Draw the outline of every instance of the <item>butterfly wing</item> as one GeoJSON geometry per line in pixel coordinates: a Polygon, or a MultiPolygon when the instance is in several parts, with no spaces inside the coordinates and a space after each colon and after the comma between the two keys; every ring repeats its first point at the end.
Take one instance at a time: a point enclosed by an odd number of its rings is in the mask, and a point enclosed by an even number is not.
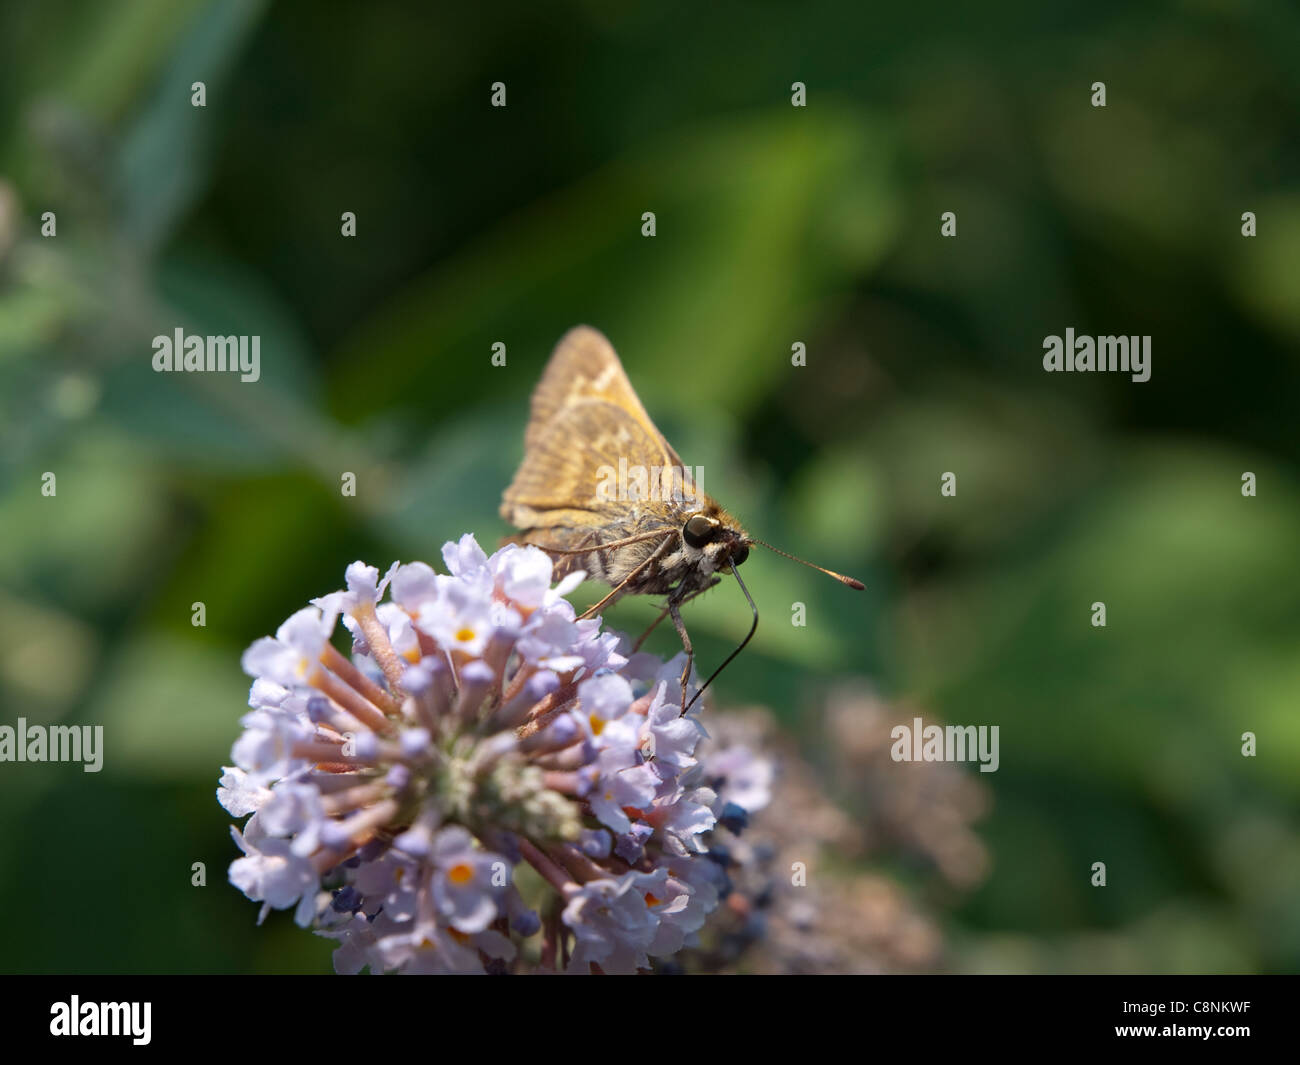
{"type": "Polygon", "coordinates": [[[583,528],[616,524],[627,516],[628,503],[602,497],[597,488],[609,470],[618,471],[620,459],[630,466],[682,467],[681,460],[650,420],[609,341],[595,329],[581,325],[569,331],[557,345],[533,394],[531,417],[525,436],[525,457],[503,497],[501,516],[522,529],[583,528]]]}
{"type": "Polygon", "coordinates": [[[568,331],[557,344],[532,397],[530,421],[525,436],[526,450],[530,450],[557,415],[567,407],[584,400],[602,401],[613,405],[636,421],[672,455],[672,450],[652,422],[635,392],[612,345],[602,333],[592,327],[580,325],[568,331]]]}

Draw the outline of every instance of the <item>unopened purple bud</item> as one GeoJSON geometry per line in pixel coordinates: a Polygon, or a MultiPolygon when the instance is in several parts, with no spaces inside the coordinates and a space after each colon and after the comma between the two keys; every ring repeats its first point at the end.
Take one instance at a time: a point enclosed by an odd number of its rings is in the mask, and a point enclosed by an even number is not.
{"type": "Polygon", "coordinates": [[[749,816],[747,810],[732,802],[727,802],[718,820],[719,824],[726,828],[734,834],[738,835],[748,826],[749,816]]]}
{"type": "Polygon", "coordinates": [[[398,835],[393,842],[393,847],[416,859],[425,857],[430,853],[431,845],[431,834],[425,826],[417,825],[398,835]]]}
{"type": "Polygon", "coordinates": [[[549,669],[533,674],[525,684],[525,693],[530,703],[535,704],[560,687],[559,677],[549,669]]]}
{"type": "Polygon", "coordinates": [[[327,821],[320,830],[320,840],[323,846],[332,850],[341,850],[347,847],[351,840],[351,833],[337,821],[327,821]]]}
{"type": "Polygon", "coordinates": [[[520,635],[519,630],[512,626],[503,626],[492,630],[484,656],[486,663],[493,669],[494,673],[498,673],[504,669],[512,650],[520,635]]]}
{"type": "Polygon", "coordinates": [[[312,722],[318,724],[328,719],[332,714],[332,708],[329,700],[324,695],[314,694],[306,700],[306,711],[309,718],[312,722]]]}
{"type": "Polygon", "coordinates": [[[495,713],[492,724],[497,729],[512,729],[524,723],[533,707],[559,686],[560,682],[558,676],[550,670],[534,673],[524,684],[521,691],[495,713]]]}
{"type": "Polygon", "coordinates": [[[387,773],[385,779],[388,786],[398,791],[403,791],[408,787],[411,779],[411,771],[407,766],[398,764],[391,767],[387,773]]]}
{"type": "Polygon", "coordinates": [[[475,660],[467,663],[460,672],[460,678],[462,690],[473,687],[485,687],[490,685],[495,678],[493,670],[482,661],[475,660]]]}
{"type": "Polygon", "coordinates": [[[477,712],[484,698],[497,678],[493,669],[484,662],[475,660],[468,663],[461,669],[460,676],[461,685],[457,705],[457,715],[463,720],[467,720],[477,712]]]}
{"type": "Polygon", "coordinates": [[[402,685],[408,694],[419,697],[431,688],[433,681],[433,675],[428,667],[422,662],[407,666],[402,676],[402,685]]]}
{"type": "Polygon", "coordinates": [[[567,746],[580,736],[579,727],[572,717],[566,715],[556,718],[546,730],[556,744],[560,746],[567,746]]]}
{"type": "Polygon", "coordinates": [[[435,729],[450,705],[452,682],[450,668],[442,657],[426,656],[417,663],[408,667],[404,674],[404,683],[414,702],[419,719],[428,728],[435,729]]]}
{"type": "Polygon", "coordinates": [[[545,728],[520,742],[520,750],[530,754],[535,754],[564,749],[578,740],[581,735],[578,724],[570,717],[565,715],[556,718],[545,728]]]}
{"type": "Polygon", "coordinates": [[[334,895],[331,906],[334,911],[340,913],[354,913],[363,905],[364,897],[354,885],[348,884],[339,889],[334,895]]]}
{"type": "Polygon", "coordinates": [[[409,758],[416,758],[427,753],[431,744],[431,734],[424,728],[415,728],[403,732],[400,739],[400,745],[403,755],[409,758]]]}
{"type": "Polygon", "coordinates": [[[363,761],[374,761],[378,752],[378,742],[376,737],[372,732],[367,732],[354,733],[351,739],[351,752],[354,757],[363,761]]]}
{"type": "Polygon", "coordinates": [[[427,670],[435,682],[450,678],[450,668],[446,660],[442,655],[425,655],[418,664],[422,668],[427,670]]]}

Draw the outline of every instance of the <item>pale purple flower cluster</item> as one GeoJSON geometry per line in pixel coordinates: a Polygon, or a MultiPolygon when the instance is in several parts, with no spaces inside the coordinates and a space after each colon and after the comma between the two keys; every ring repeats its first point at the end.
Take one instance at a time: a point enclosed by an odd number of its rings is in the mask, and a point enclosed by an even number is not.
{"type": "Polygon", "coordinates": [[[578,619],[566,596],[582,579],[577,573],[551,588],[551,560],[536,548],[508,546],[488,557],[469,534],[442,549],[449,575],[421,563],[395,565],[385,575],[359,562],[347,568],[346,589],[324,596],[247,649],[242,666],[254,679],[244,726],[218,788],[219,801],[234,816],[253,815],[233,835],[244,856],[232,862],[229,879],[263,910],[294,908],[296,923],[336,940],[337,971],[464,972],[550,970],[633,973],[681,949],[717,906],[727,880],[722,865],[707,854],[703,840],[720,821],[732,830],[767,799],[763,764],[733,750],[725,767],[702,766],[693,754],[704,728],[675,702],[683,660],[621,653],[622,637],[600,630],[600,619],[578,619]],[[349,655],[331,642],[340,619],[352,637],[349,655]],[[705,784],[730,780],[722,796],[705,784]]]}

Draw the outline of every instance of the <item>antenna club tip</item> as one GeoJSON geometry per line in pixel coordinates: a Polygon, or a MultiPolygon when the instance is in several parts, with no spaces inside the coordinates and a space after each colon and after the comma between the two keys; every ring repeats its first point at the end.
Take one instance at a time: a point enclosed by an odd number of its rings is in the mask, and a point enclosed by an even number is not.
{"type": "Polygon", "coordinates": [[[860,581],[807,561],[770,545],[763,541],[751,537],[748,542],[765,547],[775,553],[816,570],[856,590],[865,590],[865,585],[860,581]]]}

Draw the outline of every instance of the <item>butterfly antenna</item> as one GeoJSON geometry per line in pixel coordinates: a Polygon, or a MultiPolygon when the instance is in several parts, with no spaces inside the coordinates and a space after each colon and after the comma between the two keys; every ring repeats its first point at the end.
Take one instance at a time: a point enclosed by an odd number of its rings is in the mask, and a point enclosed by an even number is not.
{"type": "Polygon", "coordinates": [[[749,537],[750,541],[766,548],[782,556],[816,570],[835,579],[848,587],[858,590],[864,590],[865,586],[861,581],[822,567],[776,548],[760,540],[749,537]]]}
{"type": "Polygon", "coordinates": [[[753,616],[753,621],[749,632],[742,642],[708,678],[691,699],[682,712],[683,716],[689,710],[713,681],[746,646],[756,632],[759,619],[759,612],[743,581],[739,576],[734,561],[728,557],[728,563],[750,606],[753,616]]]}

